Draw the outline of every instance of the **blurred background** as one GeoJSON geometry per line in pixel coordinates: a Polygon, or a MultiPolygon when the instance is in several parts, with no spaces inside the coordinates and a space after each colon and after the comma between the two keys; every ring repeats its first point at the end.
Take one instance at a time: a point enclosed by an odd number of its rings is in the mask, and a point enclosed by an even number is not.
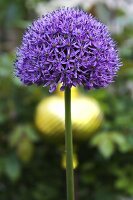
{"type": "Polygon", "coordinates": [[[79,7],[99,18],[103,22],[108,25],[113,37],[116,41],[118,46],[123,65],[114,84],[107,88],[89,92],[84,91],[82,88],[73,91],[72,97],[73,105],[77,105],[73,109],[73,125],[74,141],[75,145],[74,150],[75,186],[76,200],[133,200],[133,98],[133,0],[32,0],[0,0],[0,200],[62,200],[66,200],[65,171],[64,136],[64,123],[63,118],[64,114],[63,107],[63,94],[58,91],[51,96],[46,88],[33,86],[27,87],[22,85],[19,81],[13,74],[13,64],[15,57],[16,47],[20,45],[24,30],[32,21],[40,16],[61,6],[79,7]]]}

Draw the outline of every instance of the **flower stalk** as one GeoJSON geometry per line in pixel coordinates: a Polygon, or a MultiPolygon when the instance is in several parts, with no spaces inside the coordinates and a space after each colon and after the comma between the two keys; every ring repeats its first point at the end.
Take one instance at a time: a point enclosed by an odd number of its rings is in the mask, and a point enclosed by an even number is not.
{"type": "Polygon", "coordinates": [[[71,117],[71,89],[67,87],[65,89],[65,140],[66,156],[66,176],[67,192],[67,200],[74,200],[74,181],[73,164],[73,145],[72,134],[71,117]]]}

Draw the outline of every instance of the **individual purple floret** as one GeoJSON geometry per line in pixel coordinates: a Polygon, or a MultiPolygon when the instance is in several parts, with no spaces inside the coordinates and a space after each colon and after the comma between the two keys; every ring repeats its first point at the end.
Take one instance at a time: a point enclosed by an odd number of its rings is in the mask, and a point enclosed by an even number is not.
{"type": "Polygon", "coordinates": [[[81,10],[73,8],[62,8],[44,16],[33,22],[31,26],[29,26],[25,33],[23,37],[22,43],[20,47],[17,52],[17,58],[15,64],[15,73],[20,79],[24,84],[29,85],[33,84],[46,86],[50,86],[50,92],[54,91],[59,83],[62,83],[61,90],[64,90],[67,85],[70,89],[73,86],[83,86],[89,90],[95,88],[99,88],[108,86],[113,80],[118,70],[121,65],[116,48],[114,41],[111,39],[110,34],[107,27],[90,15],[81,10]]]}

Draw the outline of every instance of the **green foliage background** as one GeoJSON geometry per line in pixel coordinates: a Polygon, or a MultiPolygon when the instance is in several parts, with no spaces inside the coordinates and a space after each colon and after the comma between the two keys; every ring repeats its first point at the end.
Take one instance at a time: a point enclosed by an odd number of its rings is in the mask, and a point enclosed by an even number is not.
{"type": "MultiPolygon", "coordinates": [[[[35,5],[39,1],[31,0],[27,1],[15,0],[11,1],[10,0],[0,1],[0,31],[1,35],[0,52],[0,200],[54,200],[65,200],[65,172],[61,166],[61,160],[62,152],[57,144],[56,145],[46,142],[34,125],[35,108],[39,101],[44,97],[49,95],[47,89],[32,86],[28,87],[23,86],[13,74],[13,61],[15,57],[15,48],[20,43],[21,37],[25,27],[36,17],[34,10],[35,5]]],[[[127,197],[133,198],[133,108],[132,110],[133,102],[133,26],[127,25],[121,33],[113,35],[117,42],[120,49],[120,53],[122,58],[123,66],[119,73],[118,77],[115,83],[108,88],[89,92],[87,95],[95,97],[100,103],[105,116],[105,120],[100,130],[87,141],[78,144],[77,152],[79,161],[79,165],[75,172],[75,180],[76,200],[82,199],[85,200],[123,200],[127,197]],[[127,44],[127,40],[132,41],[127,44]]],[[[103,5],[95,5],[91,11],[103,20],[110,20],[108,16],[115,13],[114,17],[121,23],[121,16],[124,21],[124,13],[120,10],[109,10],[103,5]]]]}

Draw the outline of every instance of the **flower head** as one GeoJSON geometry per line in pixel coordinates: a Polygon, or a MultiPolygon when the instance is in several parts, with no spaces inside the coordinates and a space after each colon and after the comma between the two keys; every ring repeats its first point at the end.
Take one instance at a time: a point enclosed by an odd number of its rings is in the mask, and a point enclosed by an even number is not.
{"type": "Polygon", "coordinates": [[[15,73],[20,79],[23,83],[27,85],[34,84],[46,86],[50,86],[50,92],[54,91],[59,83],[62,83],[61,89],[63,90],[67,85],[70,89],[73,86],[83,86],[88,89],[105,87],[109,85],[113,80],[121,64],[119,60],[118,54],[115,43],[111,38],[107,27],[90,15],[78,9],[70,8],[62,8],[44,16],[33,22],[31,26],[29,26],[25,33],[23,37],[22,43],[20,47],[17,52],[17,58],[15,64],[15,73]]]}

